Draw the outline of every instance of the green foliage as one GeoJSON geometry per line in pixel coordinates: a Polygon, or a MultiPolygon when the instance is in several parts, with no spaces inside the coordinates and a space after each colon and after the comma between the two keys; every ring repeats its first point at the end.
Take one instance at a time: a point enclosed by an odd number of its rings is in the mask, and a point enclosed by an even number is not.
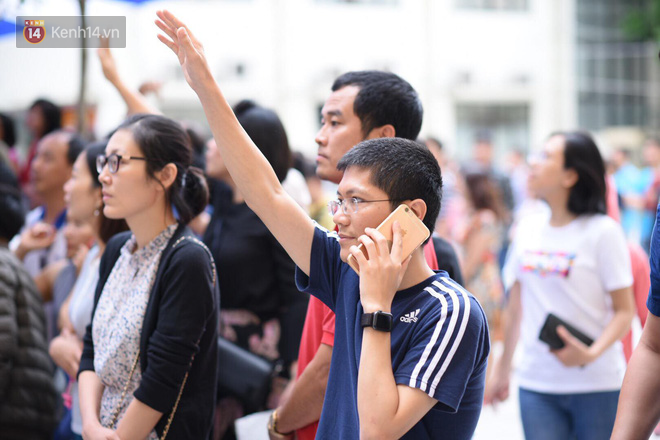
{"type": "Polygon", "coordinates": [[[636,41],[645,41],[652,40],[660,43],[660,0],[646,0],[642,6],[632,10],[625,16],[621,22],[621,27],[624,34],[629,40],[636,41]]]}

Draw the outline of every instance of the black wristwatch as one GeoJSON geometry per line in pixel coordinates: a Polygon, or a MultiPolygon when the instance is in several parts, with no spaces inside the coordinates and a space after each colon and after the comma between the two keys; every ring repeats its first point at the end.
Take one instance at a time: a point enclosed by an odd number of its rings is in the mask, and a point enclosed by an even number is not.
{"type": "Polygon", "coordinates": [[[361,327],[370,327],[377,331],[390,332],[392,331],[393,323],[393,314],[381,311],[377,311],[373,313],[363,313],[361,320],[361,327]]]}

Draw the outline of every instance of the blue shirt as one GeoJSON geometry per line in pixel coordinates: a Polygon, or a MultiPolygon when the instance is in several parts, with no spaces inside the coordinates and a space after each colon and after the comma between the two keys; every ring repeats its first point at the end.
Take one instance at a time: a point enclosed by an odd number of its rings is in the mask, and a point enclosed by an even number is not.
{"type": "Polygon", "coordinates": [[[647,309],[654,315],[660,317],[660,223],[660,205],[658,205],[656,212],[656,218],[651,237],[650,256],[650,267],[651,271],[650,278],[651,284],[647,301],[647,309]]]}
{"type": "MultiPolygon", "coordinates": [[[[482,308],[474,297],[449,278],[446,272],[440,271],[418,285],[397,292],[392,303],[394,322],[391,338],[392,368],[396,382],[422,390],[439,402],[402,438],[427,439],[470,439],[476,426],[482,406],[487,358],[490,349],[486,319],[482,308]]],[[[299,288],[317,297],[336,312],[335,342],[324,404],[317,435],[318,439],[355,439],[359,437],[359,427],[357,397],[357,384],[363,332],[359,322],[363,309],[359,300],[359,278],[351,268],[340,260],[340,247],[335,234],[316,227],[312,245],[309,278],[297,268],[296,279],[299,288]]]]}

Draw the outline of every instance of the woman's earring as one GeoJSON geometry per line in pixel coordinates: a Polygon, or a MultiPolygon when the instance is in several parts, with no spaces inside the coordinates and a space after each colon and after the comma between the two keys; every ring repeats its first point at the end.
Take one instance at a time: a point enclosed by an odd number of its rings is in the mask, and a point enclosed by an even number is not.
{"type": "Polygon", "coordinates": [[[94,210],[94,216],[97,217],[100,215],[100,212],[98,208],[94,210]]]}

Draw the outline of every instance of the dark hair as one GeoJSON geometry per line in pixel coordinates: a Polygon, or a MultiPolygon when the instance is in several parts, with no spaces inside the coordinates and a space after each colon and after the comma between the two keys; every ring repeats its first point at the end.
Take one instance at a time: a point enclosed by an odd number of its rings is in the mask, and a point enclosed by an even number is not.
{"type": "Polygon", "coordinates": [[[423,107],[416,91],[409,83],[393,73],[387,72],[369,70],[371,71],[357,71],[345,73],[336,79],[332,86],[332,91],[336,91],[346,86],[359,86],[359,91],[355,99],[353,107],[354,112],[361,121],[363,134],[365,138],[372,129],[390,124],[395,128],[395,136],[412,140],[416,139],[421,128],[423,115],[423,107]]]}
{"type": "Polygon", "coordinates": [[[312,161],[307,158],[300,152],[293,152],[293,163],[292,167],[299,171],[306,179],[315,178],[319,177],[316,174],[316,165],[312,161]]]}
{"type": "Polygon", "coordinates": [[[568,210],[576,215],[600,213],[606,214],[606,200],[605,165],[597,146],[590,134],[576,131],[574,132],[555,132],[549,136],[561,136],[564,140],[564,169],[574,169],[578,176],[578,180],[570,190],[568,202],[568,210]]]}
{"type": "Polygon", "coordinates": [[[51,132],[61,128],[61,111],[58,106],[50,101],[43,99],[38,99],[30,106],[30,110],[36,108],[40,108],[44,121],[44,129],[41,135],[42,137],[51,132]]]}
{"type": "Polygon", "coordinates": [[[442,185],[442,180],[440,167],[434,157],[427,148],[414,141],[400,138],[380,138],[360,142],[340,159],[337,166],[337,170],[344,171],[352,166],[370,170],[372,183],[377,187],[387,193],[393,207],[406,200],[422,199],[426,203],[427,209],[423,222],[432,232],[441,207],[442,185]]]}
{"type": "Polygon", "coordinates": [[[480,172],[471,172],[464,177],[470,200],[475,210],[487,209],[493,211],[499,221],[506,221],[508,216],[499,187],[493,179],[488,174],[480,172]]]}
{"type": "Polygon", "coordinates": [[[71,133],[71,137],[68,142],[67,156],[67,160],[70,165],[72,165],[80,154],[85,148],[85,144],[81,137],[71,133]]]}
{"type": "Polygon", "coordinates": [[[233,110],[238,120],[246,132],[255,144],[261,151],[271,165],[280,183],[284,180],[292,164],[292,156],[286,132],[280,119],[274,111],[264,108],[249,100],[243,100],[234,106],[233,110]]]}
{"type": "Polygon", "coordinates": [[[174,164],[177,169],[177,175],[175,180],[166,192],[166,201],[175,208],[180,222],[186,224],[203,211],[208,203],[209,192],[203,173],[200,169],[191,166],[192,151],[189,138],[179,123],[163,116],[147,114],[137,114],[130,117],[119,126],[117,130],[128,130],[146,159],[146,169],[148,176],[155,179],[155,173],[170,163],[174,164]]]}
{"type": "Polygon", "coordinates": [[[3,113],[0,113],[0,123],[2,126],[2,138],[1,140],[5,142],[7,146],[12,147],[15,145],[16,141],[15,124],[13,119],[9,116],[3,113]]]}
{"type": "Polygon", "coordinates": [[[196,167],[204,171],[206,170],[206,157],[205,159],[206,141],[208,137],[205,135],[201,127],[197,123],[188,121],[181,122],[183,128],[188,136],[189,137],[192,149],[192,166],[196,167]]]}
{"type": "Polygon", "coordinates": [[[0,237],[8,241],[19,232],[24,223],[25,215],[25,210],[22,203],[22,194],[19,189],[17,180],[10,168],[4,163],[0,162],[0,211],[3,215],[0,215],[0,237]]]}
{"type": "MultiPolygon", "coordinates": [[[[89,144],[83,152],[87,166],[92,177],[92,184],[94,188],[100,188],[101,184],[99,180],[99,174],[96,167],[96,158],[100,155],[105,153],[108,140],[102,140],[89,144]]],[[[125,219],[111,219],[105,216],[101,208],[99,212],[100,221],[98,234],[100,239],[103,243],[107,243],[115,234],[125,231],[129,229],[125,219]]]]}

